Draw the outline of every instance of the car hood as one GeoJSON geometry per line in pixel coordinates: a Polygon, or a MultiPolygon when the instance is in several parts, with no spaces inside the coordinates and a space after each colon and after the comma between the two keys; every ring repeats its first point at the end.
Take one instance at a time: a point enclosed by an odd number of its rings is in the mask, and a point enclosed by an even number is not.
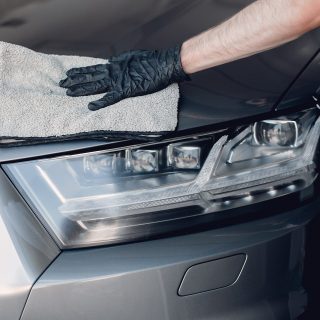
{"type": "MultiPolygon", "coordinates": [[[[253,1],[242,0],[238,1],[222,0],[218,1],[188,0],[142,0],[134,2],[127,0],[67,0],[49,0],[45,1],[29,0],[19,0],[0,4],[0,40],[22,45],[41,52],[59,54],[71,54],[106,58],[126,50],[163,48],[175,45],[190,37],[223,21],[253,1]]],[[[180,85],[181,97],[179,104],[179,124],[177,130],[182,130],[220,123],[236,119],[241,119],[269,111],[277,105],[283,95],[320,47],[320,32],[317,30],[279,48],[193,75],[191,81],[180,85]]]]}

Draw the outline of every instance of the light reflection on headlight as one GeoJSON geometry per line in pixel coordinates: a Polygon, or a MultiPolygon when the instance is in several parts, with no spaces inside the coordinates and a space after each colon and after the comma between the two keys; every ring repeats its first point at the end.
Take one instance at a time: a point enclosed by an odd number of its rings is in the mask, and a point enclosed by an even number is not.
{"type": "Polygon", "coordinates": [[[229,139],[226,135],[209,134],[175,141],[161,142],[114,150],[101,151],[85,154],[49,159],[28,161],[4,165],[5,170],[41,220],[62,247],[76,247],[130,240],[181,228],[188,217],[198,217],[275,198],[301,190],[312,184],[316,176],[314,157],[320,134],[320,121],[315,110],[308,110],[291,116],[260,122],[246,128],[233,138],[229,139]]]}

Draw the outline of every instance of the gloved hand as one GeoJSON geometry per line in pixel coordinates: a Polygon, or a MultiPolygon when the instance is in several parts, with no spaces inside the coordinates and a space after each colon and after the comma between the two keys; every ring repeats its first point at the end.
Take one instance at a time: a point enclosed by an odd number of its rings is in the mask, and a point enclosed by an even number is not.
{"type": "Polygon", "coordinates": [[[79,68],[75,68],[68,71],[66,79],[60,81],[59,85],[64,88],[67,88],[67,95],[75,97],[102,93],[106,92],[106,94],[102,99],[91,102],[88,106],[90,110],[97,110],[111,105],[125,98],[149,94],[160,90],[175,82],[181,82],[190,79],[183,70],[180,58],[180,46],[164,50],[154,50],[150,51],[144,50],[138,50],[126,52],[110,59],[107,64],[103,64],[79,68]]]}

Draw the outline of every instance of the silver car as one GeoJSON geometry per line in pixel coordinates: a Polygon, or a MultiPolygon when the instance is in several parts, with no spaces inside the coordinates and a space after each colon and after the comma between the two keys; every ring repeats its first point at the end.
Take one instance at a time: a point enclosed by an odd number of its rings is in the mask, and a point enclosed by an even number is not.
{"type": "MultiPolygon", "coordinates": [[[[306,252],[313,257],[315,248],[306,241],[308,226],[313,226],[320,210],[319,161],[320,115],[320,32],[316,30],[280,48],[195,75],[191,81],[181,85],[178,130],[159,139],[135,139],[126,136],[93,138],[89,136],[63,141],[52,136],[46,140],[31,138],[24,141],[0,137],[0,320],[206,320],[260,320],[297,319],[309,308],[317,307],[313,293],[317,277],[304,271],[313,269],[306,262],[306,252]]],[[[53,0],[47,1],[18,0],[0,2],[0,40],[18,44],[46,53],[94,56],[104,58],[128,49],[165,47],[175,44],[227,18],[252,1],[248,0],[232,1],[142,0],[134,3],[128,0],[53,0]]],[[[319,319],[311,310],[307,319],[319,319]]]]}

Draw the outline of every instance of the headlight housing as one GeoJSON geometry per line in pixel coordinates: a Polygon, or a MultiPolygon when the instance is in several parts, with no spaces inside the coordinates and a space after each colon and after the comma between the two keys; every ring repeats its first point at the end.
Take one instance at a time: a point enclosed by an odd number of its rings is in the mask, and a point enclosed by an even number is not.
{"type": "Polygon", "coordinates": [[[223,211],[278,197],[301,190],[312,184],[316,176],[315,155],[320,133],[320,120],[315,109],[309,109],[290,116],[258,122],[247,127],[234,136],[229,137],[223,132],[201,135],[154,143],[149,143],[116,149],[93,152],[84,154],[6,164],[3,168],[51,234],[63,248],[81,247],[144,238],[152,235],[183,228],[185,221],[191,217],[199,217],[210,214],[223,214],[223,211]]]}

